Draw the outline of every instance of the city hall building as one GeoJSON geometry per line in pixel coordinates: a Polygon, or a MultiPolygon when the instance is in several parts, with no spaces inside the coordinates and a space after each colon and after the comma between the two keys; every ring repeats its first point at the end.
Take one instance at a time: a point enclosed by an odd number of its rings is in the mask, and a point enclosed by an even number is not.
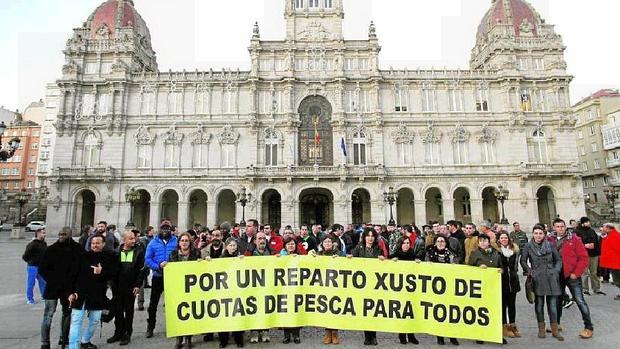
{"type": "Polygon", "coordinates": [[[45,131],[54,134],[54,150],[45,180],[49,188],[48,227],[53,231],[63,226],[77,227],[103,220],[123,226],[130,218],[130,205],[124,195],[133,188],[141,194],[134,208],[136,226],[157,225],[161,217],[169,217],[183,229],[195,222],[211,225],[226,221],[240,221],[243,215],[276,225],[388,222],[391,207],[383,198],[391,186],[398,195],[393,207],[394,218],[400,224],[456,219],[462,221],[500,220],[502,206],[493,193],[501,186],[510,192],[504,204],[507,218],[529,228],[536,222],[549,223],[554,217],[580,217],[584,212],[583,192],[577,164],[575,121],[570,108],[569,87],[572,77],[567,74],[562,37],[524,0],[494,0],[482,18],[471,55],[470,69],[386,69],[380,65],[380,41],[374,25],[369,23],[367,40],[348,40],[343,37],[343,0],[285,0],[286,37],[275,41],[262,40],[258,23],[253,29],[249,46],[250,70],[198,71],[191,68],[171,73],[159,70],[149,30],[131,0],[110,0],[102,3],[69,39],[64,50],[65,60],[60,79],[48,87],[47,110],[56,117],[45,131]],[[252,196],[243,208],[237,197],[242,187],[252,196]]]}

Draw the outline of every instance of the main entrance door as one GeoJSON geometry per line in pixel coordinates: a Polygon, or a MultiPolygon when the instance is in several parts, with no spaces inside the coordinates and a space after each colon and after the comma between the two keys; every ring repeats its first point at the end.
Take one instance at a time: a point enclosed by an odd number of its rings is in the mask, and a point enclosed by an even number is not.
{"type": "Polygon", "coordinates": [[[333,195],[329,190],[323,189],[309,189],[303,191],[300,196],[300,212],[301,224],[306,224],[310,225],[315,224],[320,224],[324,227],[333,224],[333,195]]]}

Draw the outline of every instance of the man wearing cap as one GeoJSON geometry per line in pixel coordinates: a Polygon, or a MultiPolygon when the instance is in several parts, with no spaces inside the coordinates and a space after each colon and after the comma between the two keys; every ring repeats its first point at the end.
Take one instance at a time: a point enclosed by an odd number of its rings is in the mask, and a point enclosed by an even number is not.
{"type": "Polygon", "coordinates": [[[34,239],[28,244],[22,257],[22,258],[27,264],[27,283],[26,292],[27,304],[35,304],[34,293],[33,294],[35,282],[36,280],[38,282],[39,290],[42,297],[45,289],[45,281],[38,271],[39,267],[40,261],[47,247],[45,240],[46,232],[44,229],[38,229],[35,233],[34,239]]]}
{"type": "MultiPolygon", "coordinates": [[[[613,280],[613,284],[619,288],[620,288],[620,234],[613,224],[607,223],[602,226],[602,252],[600,262],[601,267],[610,269],[613,280]]],[[[620,294],[613,299],[620,302],[620,294]]]]}
{"type": "Polygon", "coordinates": [[[148,313],[146,337],[149,338],[153,337],[153,333],[156,322],[157,309],[160,298],[164,290],[164,285],[163,270],[167,263],[169,255],[177,248],[177,238],[172,233],[172,227],[169,220],[163,218],[159,233],[151,242],[146,249],[145,261],[145,265],[153,271],[151,292],[148,313]]]}
{"type": "Polygon", "coordinates": [[[591,223],[588,217],[582,217],[580,220],[580,225],[576,228],[576,233],[581,239],[587,251],[589,258],[589,265],[582,277],[584,294],[590,295],[590,285],[591,283],[593,294],[605,295],[605,293],[600,290],[601,286],[598,274],[598,264],[601,253],[600,239],[596,232],[591,227],[591,223]],[[590,283],[588,281],[590,278],[590,283]]]}

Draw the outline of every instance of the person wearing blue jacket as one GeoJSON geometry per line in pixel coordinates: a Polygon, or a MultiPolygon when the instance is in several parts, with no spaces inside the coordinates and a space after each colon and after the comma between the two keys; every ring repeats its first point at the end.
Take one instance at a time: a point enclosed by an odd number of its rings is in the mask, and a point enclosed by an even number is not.
{"type": "Polygon", "coordinates": [[[177,238],[172,233],[172,227],[167,220],[162,220],[158,235],[150,242],[147,248],[145,258],[145,263],[148,268],[152,270],[152,285],[148,313],[146,338],[151,338],[156,324],[156,317],[158,304],[161,296],[164,290],[164,284],[163,271],[168,261],[169,256],[177,247],[177,238]]]}

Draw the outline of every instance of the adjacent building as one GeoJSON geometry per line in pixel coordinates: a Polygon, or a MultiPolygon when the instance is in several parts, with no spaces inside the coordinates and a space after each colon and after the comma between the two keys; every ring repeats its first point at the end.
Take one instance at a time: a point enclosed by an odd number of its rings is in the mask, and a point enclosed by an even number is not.
{"type": "Polygon", "coordinates": [[[40,145],[40,126],[30,121],[22,121],[19,114],[18,118],[8,126],[2,141],[15,137],[19,138],[21,142],[19,147],[13,156],[6,162],[0,162],[0,188],[10,192],[19,191],[23,189],[33,192],[36,187],[36,173],[39,149],[40,145]]]}
{"type": "Polygon", "coordinates": [[[577,132],[576,142],[578,151],[579,165],[582,175],[588,216],[596,222],[603,222],[610,218],[610,208],[605,191],[612,185],[611,178],[620,178],[614,176],[616,168],[620,166],[620,161],[615,161],[613,157],[614,151],[609,152],[615,147],[612,135],[616,122],[609,122],[609,114],[620,109],[620,94],[618,90],[605,89],[596,92],[582,100],[573,106],[573,111],[577,120],[576,128],[577,132]]]}
{"type": "Polygon", "coordinates": [[[170,217],[183,228],[196,221],[208,225],[251,217],[279,226],[289,224],[387,222],[391,208],[399,224],[455,219],[478,222],[485,218],[499,221],[502,209],[493,194],[500,185],[510,192],[504,207],[509,219],[530,227],[537,222],[550,223],[555,216],[578,217],[584,214],[583,188],[576,163],[575,120],[569,103],[569,84],[562,37],[524,0],[496,0],[482,17],[468,69],[384,69],[380,63],[379,29],[370,22],[367,38],[351,40],[343,37],[344,0],[285,0],[286,37],[279,40],[263,40],[257,23],[250,34],[251,70],[159,71],[148,28],[131,0],[112,0],[103,2],[70,37],[64,50],[65,61],[60,78],[48,89],[48,115],[56,115],[53,165],[48,167],[50,195],[47,226],[53,230],[66,226],[78,227],[101,219],[122,224],[130,218],[130,204],[124,201],[125,193],[133,188],[141,194],[135,206],[135,222],[139,227],[158,224],[160,217],[170,217]],[[382,194],[392,186],[399,196],[393,208],[387,204],[382,194]],[[242,187],[253,195],[243,207],[236,197],[242,187]]]}

